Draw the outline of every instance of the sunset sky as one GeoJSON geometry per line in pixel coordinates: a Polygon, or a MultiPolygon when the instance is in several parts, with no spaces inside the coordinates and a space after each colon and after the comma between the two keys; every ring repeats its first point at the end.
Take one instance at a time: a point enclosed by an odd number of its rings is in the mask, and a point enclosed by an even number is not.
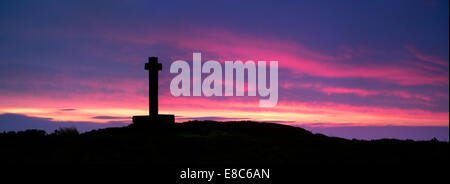
{"type": "MultiPolygon", "coordinates": [[[[449,111],[449,1],[426,1],[407,0],[383,1],[213,1],[11,1],[0,1],[0,115],[5,117],[13,114],[55,122],[108,123],[115,122],[130,123],[132,115],[144,115],[148,113],[148,73],[143,69],[148,56],[157,56],[164,67],[159,74],[159,101],[160,113],[175,114],[177,123],[194,119],[267,121],[305,127],[338,136],[353,137],[331,132],[332,128],[348,127],[369,128],[373,132],[382,127],[394,130],[391,136],[401,138],[427,139],[434,136],[448,141],[449,111]],[[258,104],[260,97],[172,97],[169,86],[175,74],[168,73],[171,63],[176,60],[184,60],[192,64],[192,52],[202,52],[202,62],[212,59],[221,62],[230,60],[279,61],[279,104],[272,108],[260,108],[258,104]],[[401,128],[418,128],[406,134],[401,128]]],[[[0,118],[3,122],[9,118],[0,118]]]]}

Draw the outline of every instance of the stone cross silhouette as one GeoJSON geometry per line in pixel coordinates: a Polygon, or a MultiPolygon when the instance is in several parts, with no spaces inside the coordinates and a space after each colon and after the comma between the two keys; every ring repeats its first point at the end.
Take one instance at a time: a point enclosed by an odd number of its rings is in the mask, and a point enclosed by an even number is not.
{"type": "Polygon", "coordinates": [[[174,115],[167,115],[159,114],[158,107],[158,71],[162,71],[162,64],[158,62],[158,57],[148,57],[148,63],[145,63],[145,70],[148,70],[149,74],[149,116],[133,116],[133,123],[135,126],[144,127],[162,128],[167,127],[174,123],[175,120],[174,115]]]}

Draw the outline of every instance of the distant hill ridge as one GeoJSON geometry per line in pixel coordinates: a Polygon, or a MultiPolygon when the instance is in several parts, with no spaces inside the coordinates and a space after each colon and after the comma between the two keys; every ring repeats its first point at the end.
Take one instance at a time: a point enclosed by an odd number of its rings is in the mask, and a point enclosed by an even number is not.
{"type": "Polygon", "coordinates": [[[124,127],[99,129],[80,134],[75,130],[68,129],[52,134],[47,134],[43,131],[32,130],[17,132],[0,133],[0,162],[5,163],[121,163],[142,164],[263,164],[334,164],[338,163],[347,164],[396,164],[419,163],[443,166],[448,164],[449,143],[435,140],[421,141],[386,139],[367,141],[346,139],[326,136],[321,134],[314,134],[304,129],[280,124],[245,121],[235,122],[192,121],[184,123],[178,123],[169,129],[157,129],[137,127],[131,125],[124,127]]]}

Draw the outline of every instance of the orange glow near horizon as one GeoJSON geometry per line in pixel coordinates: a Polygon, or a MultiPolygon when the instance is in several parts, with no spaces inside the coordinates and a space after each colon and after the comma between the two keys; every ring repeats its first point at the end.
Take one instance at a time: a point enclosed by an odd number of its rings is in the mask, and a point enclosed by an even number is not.
{"type": "MultiPolygon", "coordinates": [[[[232,120],[242,120],[265,121],[294,125],[312,125],[317,124],[325,126],[384,126],[388,125],[393,126],[448,126],[449,122],[449,112],[433,112],[417,109],[384,108],[355,106],[329,103],[309,103],[281,102],[274,108],[259,108],[257,103],[247,103],[236,101],[218,101],[206,98],[188,99],[171,97],[170,99],[162,99],[160,102],[160,114],[175,114],[177,117],[177,122],[182,122],[186,119],[208,117],[217,117],[232,118],[232,120]]],[[[89,103],[84,106],[82,104],[74,102],[73,109],[65,110],[62,108],[48,106],[36,108],[30,107],[23,108],[15,107],[1,107],[0,113],[12,113],[21,114],[34,117],[49,118],[55,121],[83,121],[99,123],[106,123],[112,121],[119,121],[130,123],[132,115],[143,115],[148,114],[147,106],[146,102],[134,104],[137,108],[126,107],[126,105],[105,103],[106,104],[97,103],[94,105],[89,103]],[[96,117],[107,117],[105,118],[94,118],[96,117]]],[[[70,102],[58,101],[54,104],[70,104],[70,102]]],[[[53,104],[48,101],[45,104],[53,104]]]]}

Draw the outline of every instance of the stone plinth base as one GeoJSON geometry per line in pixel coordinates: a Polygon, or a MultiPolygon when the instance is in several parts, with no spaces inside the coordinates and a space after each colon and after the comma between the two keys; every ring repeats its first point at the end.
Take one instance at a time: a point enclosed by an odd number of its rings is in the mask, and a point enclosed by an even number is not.
{"type": "Polygon", "coordinates": [[[134,126],[139,127],[158,128],[168,128],[172,126],[175,122],[175,118],[174,115],[169,115],[159,114],[161,115],[153,116],[134,116],[132,117],[133,123],[134,126]]]}

